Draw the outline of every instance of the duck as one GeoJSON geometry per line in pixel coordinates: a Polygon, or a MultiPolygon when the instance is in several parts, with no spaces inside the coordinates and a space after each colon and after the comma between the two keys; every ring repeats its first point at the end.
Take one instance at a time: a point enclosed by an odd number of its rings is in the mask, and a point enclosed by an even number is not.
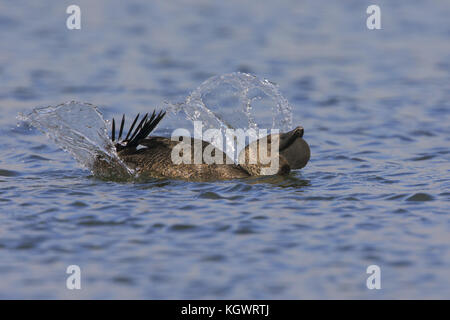
{"type": "MultiPolygon", "coordinates": [[[[125,116],[123,114],[117,135],[116,131],[116,122],[113,117],[110,138],[119,159],[128,167],[141,176],[153,178],[163,178],[196,181],[230,180],[265,175],[288,175],[291,170],[304,168],[310,159],[310,147],[304,139],[304,129],[301,125],[288,132],[267,135],[248,144],[239,154],[237,164],[232,160],[221,150],[210,143],[202,140],[184,136],[180,137],[149,136],[166,114],[163,110],[158,113],[154,110],[152,114],[147,113],[140,118],[140,113],[136,116],[128,129],[128,133],[124,136],[125,116]],[[203,159],[199,162],[195,154],[196,148],[200,148],[202,156],[206,151],[215,161],[207,161],[203,159]],[[261,154],[266,155],[265,162],[261,154]]],[[[111,163],[99,157],[94,161],[94,171],[106,171],[111,163]]]]}

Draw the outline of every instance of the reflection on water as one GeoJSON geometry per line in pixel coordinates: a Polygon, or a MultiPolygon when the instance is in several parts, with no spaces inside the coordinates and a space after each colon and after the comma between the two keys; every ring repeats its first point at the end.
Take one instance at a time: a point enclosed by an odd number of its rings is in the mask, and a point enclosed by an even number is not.
{"type": "MultiPolygon", "coordinates": [[[[78,1],[82,11],[82,30],[65,30],[65,3],[39,2],[8,6],[0,4],[0,107],[2,111],[0,134],[3,150],[0,154],[0,298],[440,298],[450,298],[449,202],[450,84],[449,4],[432,1],[378,1],[382,11],[382,31],[369,31],[365,26],[365,9],[370,3],[352,1],[345,3],[287,1],[255,4],[240,1],[210,2],[78,1]],[[183,102],[189,92],[211,76],[238,71],[249,72],[276,82],[293,109],[293,125],[303,125],[312,153],[310,164],[286,178],[268,177],[206,183],[161,180],[118,182],[97,180],[33,128],[23,124],[16,127],[16,113],[62,101],[88,101],[99,106],[107,119],[124,113],[131,115],[163,107],[169,102],[183,102]],[[82,271],[82,291],[67,290],[65,285],[67,265],[78,264],[82,271]],[[382,290],[366,289],[366,267],[373,264],[381,266],[382,290]]],[[[158,127],[157,134],[168,135],[174,128],[191,126],[187,120],[171,115],[158,127]]],[[[271,125],[272,116],[261,114],[257,124],[271,125]]]]}

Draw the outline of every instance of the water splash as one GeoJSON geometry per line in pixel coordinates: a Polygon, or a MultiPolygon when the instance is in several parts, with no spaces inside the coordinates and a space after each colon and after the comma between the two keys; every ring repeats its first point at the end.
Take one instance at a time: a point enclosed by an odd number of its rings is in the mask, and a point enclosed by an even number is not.
{"type": "MultiPolygon", "coordinates": [[[[183,103],[174,104],[166,102],[166,109],[177,114],[182,114],[187,119],[193,121],[202,121],[203,129],[217,129],[221,130],[222,137],[212,137],[206,140],[225,152],[237,163],[239,151],[233,141],[229,141],[224,137],[226,129],[266,129],[270,128],[282,131],[288,131],[292,126],[292,109],[275,84],[248,74],[237,72],[213,77],[205,81],[187,97],[183,103]],[[266,123],[267,119],[272,119],[272,124],[266,123]],[[226,146],[222,145],[223,141],[227,142],[226,146]]],[[[29,123],[44,133],[60,147],[71,154],[83,167],[89,169],[94,175],[108,179],[120,179],[136,177],[135,173],[124,164],[117,155],[114,145],[108,135],[107,124],[97,107],[88,103],[72,101],[55,106],[35,108],[32,112],[26,115],[20,114],[18,118],[29,123]],[[99,158],[104,165],[100,167],[97,166],[99,158]]]]}
{"type": "Polygon", "coordinates": [[[222,137],[216,136],[206,140],[226,153],[236,162],[240,150],[236,150],[235,142],[228,140],[226,146],[222,145],[222,141],[227,141],[224,136],[226,128],[233,129],[277,129],[281,132],[289,131],[292,127],[292,108],[280,92],[277,85],[265,79],[261,79],[246,73],[237,72],[209,78],[190,94],[183,103],[173,104],[167,103],[165,107],[177,114],[182,112],[189,121],[201,121],[204,129],[221,129],[222,137]],[[269,118],[272,122],[268,123],[269,118]]]}
{"type": "Polygon", "coordinates": [[[292,127],[292,108],[280,92],[277,85],[265,79],[260,79],[255,76],[246,73],[237,72],[211,77],[204,82],[187,97],[183,103],[175,104],[167,103],[168,108],[177,113],[183,111],[189,120],[194,121],[202,121],[205,128],[215,128],[219,129],[232,128],[240,128],[244,129],[251,128],[257,129],[259,127],[278,129],[281,131],[289,131],[292,127]],[[266,123],[267,119],[272,119],[272,123],[266,123]]]}
{"type": "Polygon", "coordinates": [[[88,103],[83,103],[74,101],[70,101],[56,106],[40,107],[36,108],[30,113],[26,115],[19,114],[18,119],[29,123],[45,134],[48,138],[52,140],[65,151],[70,153],[78,162],[81,166],[89,170],[94,174],[103,178],[122,178],[131,176],[132,172],[118,157],[114,147],[108,135],[108,131],[106,127],[106,123],[96,106],[88,103]],[[98,159],[105,161],[103,162],[108,165],[108,170],[96,170],[95,164],[98,159]]]}

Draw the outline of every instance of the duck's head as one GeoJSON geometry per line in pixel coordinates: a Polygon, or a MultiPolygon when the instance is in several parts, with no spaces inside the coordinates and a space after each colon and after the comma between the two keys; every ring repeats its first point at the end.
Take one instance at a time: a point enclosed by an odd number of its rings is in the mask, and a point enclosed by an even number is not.
{"type": "Polygon", "coordinates": [[[298,127],[293,130],[285,133],[273,134],[266,136],[258,140],[253,141],[242,150],[239,155],[239,164],[251,175],[269,175],[278,174],[283,175],[288,174],[290,170],[303,168],[310,159],[310,148],[303,138],[304,130],[302,127],[298,127]],[[272,150],[274,142],[278,149],[272,150]],[[272,151],[277,151],[276,154],[272,154],[272,151]],[[279,161],[273,162],[274,158],[279,161]]]}
{"type": "Polygon", "coordinates": [[[299,126],[291,131],[285,133],[281,133],[280,136],[279,149],[280,153],[288,162],[291,169],[299,169],[305,167],[310,158],[310,149],[308,143],[303,139],[304,131],[304,127],[299,126]]]}

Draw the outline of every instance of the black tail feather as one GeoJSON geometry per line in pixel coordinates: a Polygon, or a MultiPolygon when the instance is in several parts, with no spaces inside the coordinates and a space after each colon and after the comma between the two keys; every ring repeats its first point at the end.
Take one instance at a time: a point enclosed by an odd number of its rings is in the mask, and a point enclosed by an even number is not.
{"type": "Polygon", "coordinates": [[[120,140],[122,136],[124,126],[125,118],[125,114],[123,114],[123,115],[120,128],[119,133],[118,140],[120,140]]]}
{"type": "MultiPolygon", "coordinates": [[[[162,119],[165,116],[166,112],[160,111],[157,115],[154,110],[150,118],[148,118],[148,113],[144,115],[140,122],[134,131],[133,130],[136,123],[139,118],[140,114],[137,115],[132,124],[124,140],[121,140],[122,135],[125,122],[125,115],[123,115],[122,120],[120,126],[116,147],[118,151],[125,148],[132,147],[137,147],[141,141],[147,137],[155,128],[162,119]]],[[[113,117],[112,124],[112,133],[111,138],[114,143],[116,134],[115,129],[115,120],[113,117]]]]}
{"type": "Polygon", "coordinates": [[[112,124],[112,136],[111,138],[114,143],[115,139],[115,120],[113,117],[112,124]]]}
{"type": "Polygon", "coordinates": [[[123,140],[127,141],[129,137],[129,136],[133,129],[140,115],[140,113],[138,113],[131,126],[125,139],[123,140]]]}
{"type": "Polygon", "coordinates": [[[137,134],[139,132],[140,132],[142,126],[146,120],[148,116],[148,113],[146,113],[133,133],[130,138],[130,141],[134,141],[133,140],[137,134]]]}

